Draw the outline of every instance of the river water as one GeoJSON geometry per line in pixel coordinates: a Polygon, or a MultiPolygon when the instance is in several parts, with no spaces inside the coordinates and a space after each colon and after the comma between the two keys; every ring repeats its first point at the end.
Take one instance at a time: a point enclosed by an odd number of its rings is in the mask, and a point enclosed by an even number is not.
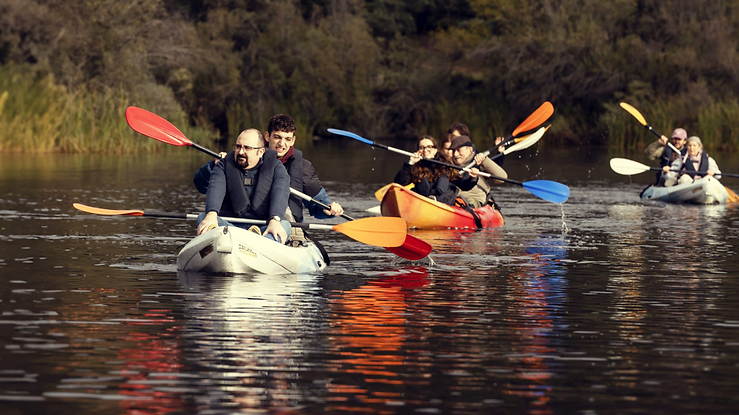
{"type": "MultiPolygon", "coordinates": [[[[72,202],[113,209],[157,209],[198,213],[205,200],[191,185],[192,174],[208,157],[185,147],[163,155],[116,156],[0,155],[0,414],[338,413],[539,414],[730,414],[739,406],[739,262],[737,258],[739,209],[733,206],[680,206],[641,202],[637,194],[655,177],[650,172],[631,178],[617,175],[608,169],[608,158],[625,156],[600,149],[542,150],[506,160],[509,177],[520,180],[550,179],[569,185],[573,196],[562,206],[543,201],[516,185],[500,185],[496,198],[507,221],[503,228],[477,231],[418,231],[413,234],[432,243],[434,264],[403,262],[384,249],[363,245],[335,232],[314,231],[333,259],[322,274],[282,276],[225,276],[178,274],[174,264],[178,250],[195,234],[193,222],[137,217],[97,217],[73,210],[72,202]]],[[[391,180],[404,157],[354,143],[334,139],[306,149],[330,195],[355,217],[369,216],[365,209],[375,206],[374,191],[391,180]]],[[[717,159],[724,172],[739,172],[739,164],[730,156],[717,159]]],[[[630,158],[649,163],[637,154],[630,158]]]]}

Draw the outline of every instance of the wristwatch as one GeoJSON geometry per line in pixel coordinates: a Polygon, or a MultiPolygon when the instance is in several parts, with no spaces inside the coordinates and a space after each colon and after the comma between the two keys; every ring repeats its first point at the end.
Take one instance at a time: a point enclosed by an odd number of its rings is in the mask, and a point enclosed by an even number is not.
{"type": "Polygon", "coordinates": [[[270,220],[275,220],[279,222],[281,222],[282,218],[280,216],[276,215],[275,215],[271,217],[270,216],[270,220]]]}

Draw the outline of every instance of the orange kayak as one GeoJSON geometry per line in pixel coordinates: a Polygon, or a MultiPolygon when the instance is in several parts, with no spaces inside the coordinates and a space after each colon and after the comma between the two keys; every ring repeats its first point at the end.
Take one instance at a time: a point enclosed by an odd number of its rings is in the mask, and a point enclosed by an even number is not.
{"type": "Polygon", "coordinates": [[[450,206],[428,198],[397,184],[392,184],[382,199],[380,207],[383,216],[403,218],[407,223],[409,228],[424,229],[469,228],[491,228],[503,226],[504,220],[500,212],[491,206],[487,205],[473,210],[474,214],[460,207],[450,206]],[[479,220],[479,226],[476,220],[475,215],[479,220]]]}

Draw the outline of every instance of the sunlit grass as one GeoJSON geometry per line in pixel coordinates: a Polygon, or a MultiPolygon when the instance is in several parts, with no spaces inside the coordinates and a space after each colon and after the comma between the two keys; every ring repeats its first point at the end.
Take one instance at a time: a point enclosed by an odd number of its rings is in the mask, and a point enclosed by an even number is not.
{"type": "MultiPolygon", "coordinates": [[[[125,113],[129,100],[124,90],[103,92],[72,91],[55,84],[51,76],[39,76],[26,67],[0,66],[0,152],[120,153],[152,152],[163,151],[170,147],[136,133],[129,128],[125,120],[125,113]]],[[[189,127],[184,113],[169,115],[168,120],[177,126],[194,141],[198,139],[207,143],[212,141],[213,133],[201,129],[189,127]]]]}

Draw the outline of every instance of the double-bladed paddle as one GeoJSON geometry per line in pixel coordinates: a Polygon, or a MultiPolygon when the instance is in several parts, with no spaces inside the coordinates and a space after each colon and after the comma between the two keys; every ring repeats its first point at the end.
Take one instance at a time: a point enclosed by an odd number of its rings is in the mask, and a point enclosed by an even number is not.
{"type": "MultiPolygon", "coordinates": [[[[649,171],[663,171],[663,168],[657,167],[652,167],[629,159],[621,158],[612,158],[610,161],[611,168],[617,173],[623,175],[634,175],[649,171]]],[[[739,177],[739,174],[720,173],[719,176],[733,177],[735,178],[739,177]]],[[[683,170],[675,169],[671,169],[670,171],[678,172],[683,170]]],[[[707,173],[698,171],[698,174],[704,175],[707,173]]]]}
{"type": "MultiPolygon", "coordinates": [[[[166,120],[159,116],[146,110],[133,106],[126,109],[126,119],[130,127],[134,130],[144,135],[167,144],[178,146],[189,146],[197,149],[216,158],[220,158],[220,154],[194,143],[189,139],[178,129],[166,120]]],[[[405,259],[414,260],[420,259],[428,255],[432,249],[431,245],[411,235],[408,235],[406,230],[404,239],[400,245],[379,245],[371,244],[369,245],[382,246],[389,251],[405,259]]],[[[291,188],[291,192],[295,195],[296,190],[291,188]]],[[[312,201],[317,202],[316,200],[311,198],[312,201]]]]}
{"type": "MultiPolygon", "coordinates": [[[[291,222],[292,226],[308,229],[321,230],[334,230],[365,244],[382,247],[400,247],[405,243],[407,232],[407,224],[401,218],[381,217],[372,217],[355,220],[336,225],[312,224],[291,222]]],[[[165,218],[195,220],[199,216],[196,214],[177,213],[151,209],[141,210],[115,210],[93,207],[78,203],[73,203],[74,208],[87,213],[106,216],[141,216],[165,218]]],[[[265,225],[267,221],[239,218],[222,217],[220,218],[233,223],[243,223],[265,225]]]]}
{"type": "MultiPolygon", "coordinates": [[[[550,102],[546,101],[517,127],[509,136],[505,137],[503,141],[495,146],[483,152],[486,157],[493,151],[501,146],[506,146],[512,143],[521,143],[529,137],[519,137],[521,134],[531,130],[539,126],[552,116],[554,111],[553,105],[550,102]]],[[[491,159],[495,159],[506,152],[494,155],[491,159]]],[[[474,162],[466,166],[466,168],[470,168],[474,166],[474,162]]],[[[533,142],[524,148],[534,144],[538,139],[533,142]]]]}
{"type": "MultiPolygon", "coordinates": [[[[555,203],[563,203],[569,198],[570,192],[569,187],[560,183],[546,180],[538,180],[526,182],[517,181],[492,175],[486,172],[479,172],[479,175],[508,183],[519,185],[523,187],[536,196],[542,199],[555,203]]],[[[330,128],[327,130],[331,133],[352,138],[374,147],[378,147],[410,157],[415,154],[400,149],[374,142],[351,132],[330,128]]],[[[469,171],[471,169],[455,165],[432,159],[423,159],[428,161],[464,171],[469,171]]]]}

